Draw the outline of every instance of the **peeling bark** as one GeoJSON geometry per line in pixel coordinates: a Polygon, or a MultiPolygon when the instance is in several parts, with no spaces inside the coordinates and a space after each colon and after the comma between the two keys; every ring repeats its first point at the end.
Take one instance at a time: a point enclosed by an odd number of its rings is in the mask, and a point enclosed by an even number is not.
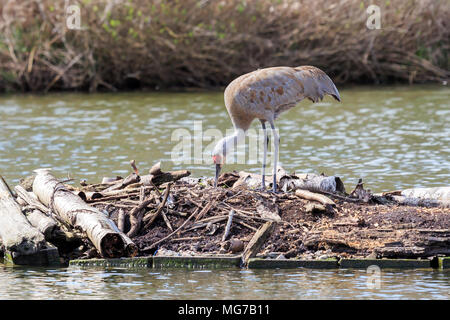
{"type": "Polygon", "coordinates": [[[49,173],[49,170],[41,169],[35,171],[37,174],[33,184],[33,191],[41,202],[50,208],[53,214],[58,216],[64,221],[73,227],[80,229],[87,234],[88,237],[102,256],[110,258],[115,257],[120,257],[126,255],[126,244],[120,231],[114,223],[114,222],[97,209],[86,204],[81,198],[65,188],[58,180],[49,173]]]}
{"type": "Polygon", "coordinates": [[[20,207],[13,197],[9,188],[1,176],[0,177],[0,236],[5,250],[11,252],[12,256],[29,255],[36,253],[42,249],[46,249],[46,244],[44,236],[41,232],[32,226],[23,214],[20,207]]]}

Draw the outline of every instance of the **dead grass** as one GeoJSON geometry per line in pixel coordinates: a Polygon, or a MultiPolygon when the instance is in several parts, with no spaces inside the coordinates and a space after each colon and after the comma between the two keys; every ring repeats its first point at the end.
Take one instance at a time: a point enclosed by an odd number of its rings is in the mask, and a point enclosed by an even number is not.
{"type": "Polygon", "coordinates": [[[78,1],[81,11],[81,30],[68,30],[66,24],[64,1],[43,0],[39,1],[0,0],[0,91],[96,90],[101,89],[114,90],[119,89],[185,86],[208,87],[225,85],[235,77],[258,68],[279,65],[315,65],[327,72],[337,83],[383,83],[396,81],[414,83],[445,80],[449,78],[450,5],[447,0],[413,0],[381,1],[381,30],[369,30],[366,26],[368,1],[355,0],[325,1],[299,1],[289,0],[255,1],[232,0],[222,1],[193,0],[153,1],[78,1]]]}

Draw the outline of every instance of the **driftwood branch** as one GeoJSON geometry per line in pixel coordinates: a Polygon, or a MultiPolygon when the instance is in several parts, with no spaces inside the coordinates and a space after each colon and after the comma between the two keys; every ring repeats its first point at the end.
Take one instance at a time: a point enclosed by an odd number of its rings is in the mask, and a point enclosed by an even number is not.
{"type": "Polygon", "coordinates": [[[82,199],[65,188],[56,178],[52,176],[48,170],[41,169],[35,171],[37,174],[33,184],[33,191],[41,202],[49,208],[54,215],[58,216],[68,224],[85,232],[100,254],[105,257],[119,257],[126,255],[126,246],[120,231],[114,223],[103,213],[97,209],[86,204],[82,199]]]}
{"type": "Polygon", "coordinates": [[[42,249],[46,249],[46,244],[44,236],[41,232],[32,226],[23,214],[20,207],[12,196],[11,191],[2,177],[0,175],[0,236],[5,250],[11,253],[13,257],[23,255],[30,255],[36,253],[42,249]]]}
{"type": "Polygon", "coordinates": [[[118,220],[118,227],[121,232],[125,232],[125,225],[126,215],[123,209],[119,209],[118,220]]]}
{"type": "Polygon", "coordinates": [[[241,265],[247,266],[249,259],[255,256],[259,251],[270,234],[274,226],[275,222],[266,222],[254,235],[247,246],[241,258],[241,265]]]}
{"type": "Polygon", "coordinates": [[[141,189],[140,202],[140,204],[135,207],[129,214],[131,226],[130,230],[127,234],[128,237],[132,237],[136,236],[139,232],[142,224],[142,221],[144,213],[144,209],[154,200],[152,196],[150,196],[145,200],[144,201],[144,196],[145,192],[143,186],[141,189]]]}
{"type": "Polygon", "coordinates": [[[303,199],[307,200],[316,201],[321,204],[318,204],[313,202],[307,204],[306,209],[307,212],[311,212],[313,213],[317,211],[322,212],[334,213],[334,209],[336,206],[335,202],[326,196],[325,195],[305,190],[298,189],[295,191],[295,195],[303,199]]]}
{"type": "Polygon", "coordinates": [[[163,199],[156,212],[149,220],[146,224],[146,228],[147,228],[152,225],[152,224],[160,215],[167,201],[170,191],[171,185],[172,185],[170,182],[166,188],[163,199]]]}
{"type": "Polygon", "coordinates": [[[226,226],[222,239],[222,241],[225,241],[229,235],[231,227],[231,226],[235,212],[234,210],[230,210],[226,226]]]}

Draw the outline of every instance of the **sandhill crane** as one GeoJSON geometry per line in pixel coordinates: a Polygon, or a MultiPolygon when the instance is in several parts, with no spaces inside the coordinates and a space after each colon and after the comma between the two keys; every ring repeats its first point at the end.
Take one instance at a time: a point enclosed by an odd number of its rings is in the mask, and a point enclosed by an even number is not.
{"type": "Polygon", "coordinates": [[[274,137],[273,192],[276,192],[276,173],[279,148],[279,138],[275,128],[274,122],[280,114],[295,106],[300,101],[307,98],[314,102],[322,100],[325,94],[330,95],[340,102],[340,95],[332,80],[321,70],[312,66],[300,66],[295,68],[289,67],[274,67],[261,69],[242,75],[231,82],[225,90],[224,95],[225,105],[235,130],[234,134],[219,140],[212,153],[213,161],[216,167],[215,181],[214,186],[216,187],[221,168],[232,145],[236,144],[245,137],[246,132],[255,118],[260,120],[264,134],[264,147],[261,188],[265,191],[265,174],[268,138],[266,128],[266,121],[270,124],[274,137]]]}

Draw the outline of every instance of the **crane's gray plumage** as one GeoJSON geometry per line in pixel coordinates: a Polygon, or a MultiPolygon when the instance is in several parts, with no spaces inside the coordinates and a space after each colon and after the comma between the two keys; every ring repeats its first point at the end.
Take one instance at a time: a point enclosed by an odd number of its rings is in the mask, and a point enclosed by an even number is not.
{"type": "MultiPolygon", "coordinates": [[[[276,164],[278,153],[278,137],[275,130],[274,122],[280,114],[288,110],[306,98],[314,102],[321,101],[326,93],[340,102],[340,95],[332,80],[321,70],[312,66],[301,66],[296,68],[288,67],[274,67],[261,69],[242,75],[231,82],[227,87],[224,94],[226,108],[236,130],[235,134],[220,140],[213,152],[213,159],[216,164],[216,185],[220,167],[223,163],[227,152],[234,141],[242,139],[254,119],[259,119],[262,123],[266,140],[265,122],[269,122],[273,131],[275,142],[274,175],[273,190],[276,191],[276,164]]],[[[264,189],[266,148],[265,144],[263,167],[263,177],[262,186],[264,189]]]]}

